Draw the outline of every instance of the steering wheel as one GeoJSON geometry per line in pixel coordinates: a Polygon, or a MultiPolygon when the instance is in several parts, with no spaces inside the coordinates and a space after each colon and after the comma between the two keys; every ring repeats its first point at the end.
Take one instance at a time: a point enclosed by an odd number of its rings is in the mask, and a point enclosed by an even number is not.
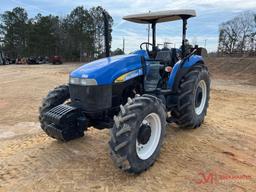
{"type": "Polygon", "coordinates": [[[140,49],[143,50],[142,46],[145,45],[146,45],[146,50],[148,53],[148,55],[150,55],[149,46],[151,46],[152,47],[152,51],[153,49],[153,44],[148,42],[144,42],[140,44],[140,49]]]}

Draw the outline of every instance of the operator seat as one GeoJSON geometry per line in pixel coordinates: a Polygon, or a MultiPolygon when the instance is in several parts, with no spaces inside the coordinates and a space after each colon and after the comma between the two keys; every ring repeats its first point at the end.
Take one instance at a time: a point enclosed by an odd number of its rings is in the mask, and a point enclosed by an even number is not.
{"type": "Polygon", "coordinates": [[[174,48],[170,49],[166,48],[161,49],[163,50],[158,51],[156,56],[155,59],[161,61],[159,62],[165,66],[169,66],[173,67],[174,65],[178,60],[176,52],[176,49],[174,48]]]}
{"type": "Polygon", "coordinates": [[[155,59],[159,61],[162,66],[161,65],[159,73],[161,77],[160,79],[159,79],[157,87],[164,89],[168,88],[167,87],[167,81],[170,74],[170,73],[165,71],[165,67],[169,66],[172,67],[173,67],[178,60],[176,50],[175,48],[170,49],[166,48],[165,48],[160,51],[158,51],[155,59]]]}

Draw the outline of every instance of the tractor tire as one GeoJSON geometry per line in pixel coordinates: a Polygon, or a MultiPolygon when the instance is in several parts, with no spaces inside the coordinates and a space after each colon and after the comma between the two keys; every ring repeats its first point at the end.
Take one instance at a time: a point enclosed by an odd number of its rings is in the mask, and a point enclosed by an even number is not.
{"type": "Polygon", "coordinates": [[[173,109],[171,113],[175,123],[182,128],[198,128],[202,123],[207,113],[207,110],[210,97],[210,79],[208,70],[206,66],[202,64],[200,64],[191,68],[191,70],[183,77],[179,86],[178,93],[177,106],[173,109]]]}
{"type": "Polygon", "coordinates": [[[43,99],[41,107],[39,109],[39,119],[41,127],[45,133],[49,136],[58,140],[60,139],[54,137],[48,130],[47,132],[47,123],[44,119],[44,114],[50,110],[51,109],[61,104],[62,104],[69,99],[70,99],[69,87],[66,85],[62,85],[57,87],[48,93],[48,95],[43,99]]]}
{"type": "Polygon", "coordinates": [[[117,167],[125,171],[132,173],[138,173],[142,172],[146,170],[151,166],[152,166],[159,154],[162,143],[164,138],[166,125],[166,112],[165,107],[160,99],[154,96],[146,94],[142,96],[137,96],[133,99],[129,98],[127,104],[124,106],[121,105],[119,115],[114,117],[114,126],[110,131],[111,139],[109,143],[111,157],[117,167]]]}

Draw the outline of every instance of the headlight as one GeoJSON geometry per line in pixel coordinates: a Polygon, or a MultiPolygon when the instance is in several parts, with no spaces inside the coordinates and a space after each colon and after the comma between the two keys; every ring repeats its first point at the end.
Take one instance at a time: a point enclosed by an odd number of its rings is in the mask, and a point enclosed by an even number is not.
{"type": "Polygon", "coordinates": [[[97,81],[94,79],[79,78],[76,78],[70,77],[69,82],[70,84],[81,85],[88,86],[93,85],[97,85],[97,81]]]}
{"type": "Polygon", "coordinates": [[[70,77],[69,79],[69,83],[72,84],[80,84],[80,79],[78,78],[74,78],[70,77]]]}
{"type": "Polygon", "coordinates": [[[124,74],[118,77],[114,82],[117,83],[123,82],[138,76],[142,75],[143,73],[142,69],[138,69],[133,71],[132,71],[124,74]]]}

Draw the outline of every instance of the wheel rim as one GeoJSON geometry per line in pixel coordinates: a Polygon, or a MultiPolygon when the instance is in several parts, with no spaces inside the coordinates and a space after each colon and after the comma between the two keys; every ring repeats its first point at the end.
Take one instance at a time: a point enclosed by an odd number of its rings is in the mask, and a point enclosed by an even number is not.
{"type": "Polygon", "coordinates": [[[196,89],[195,102],[195,112],[198,116],[199,115],[203,112],[206,102],[207,94],[207,88],[206,84],[204,80],[201,80],[198,84],[197,91],[196,89]]]}
{"type": "MultiPolygon", "coordinates": [[[[141,138],[139,138],[139,133],[136,140],[136,150],[137,154],[140,159],[145,160],[149,158],[155,151],[158,145],[160,139],[161,133],[161,124],[160,117],[155,113],[151,113],[145,117],[140,126],[140,129],[145,129],[145,125],[147,127],[146,129],[150,128],[150,134],[149,138],[148,135],[145,136],[143,142],[141,142],[141,138]]],[[[149,133],[147,129],[144,134],[148,134],[149,133]]]]}

